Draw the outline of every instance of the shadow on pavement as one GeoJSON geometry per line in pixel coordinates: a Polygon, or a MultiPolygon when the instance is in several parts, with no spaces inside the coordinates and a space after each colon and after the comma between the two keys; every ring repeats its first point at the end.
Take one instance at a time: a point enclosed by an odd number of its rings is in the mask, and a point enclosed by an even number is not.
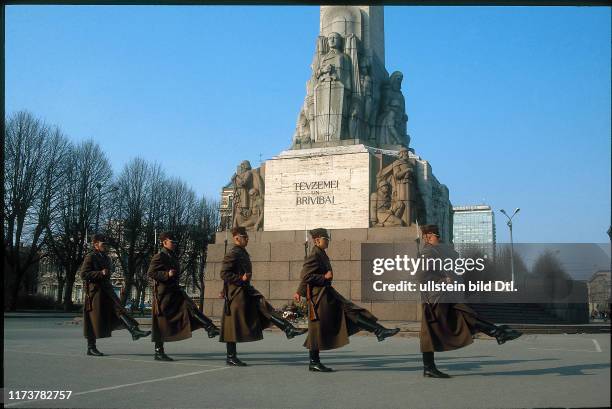
{"type": "Polygon", "coordinates": [[[480,376],[499,375],[514,376],[521,375],[519,376],[532,375],[556,375],[563,376],[586,375],[597,375],[595,374],[582,372],[588,370],[603,369],[610,368],[610,363],[595,363],[593,364],[585,364],[556,367],[546,368],[511,371],[503,371],[468,374],[458,374],[453,376],[480,376]]]}

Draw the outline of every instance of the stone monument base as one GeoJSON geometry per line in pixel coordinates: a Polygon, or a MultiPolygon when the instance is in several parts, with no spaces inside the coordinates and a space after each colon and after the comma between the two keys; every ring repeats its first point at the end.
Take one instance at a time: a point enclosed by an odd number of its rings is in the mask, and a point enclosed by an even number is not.
{"type": "MultiPolygon", "coordinates": [[[[392,243],[405,254],[416,258],[416,225],[406,227],[392,227],[330,230],[331,234],[330,246],[327,251],[333,266],[334,276],[333,286],[345,297],[369,310],[381,320],[421,320],[418,295],[390,301],[363,302],[361,296],[361,247],[362,243],[392,243]]],[[[300,275],[305,255],[305,230],[291,230],[289,231],[266,231],[250,232],[247,250],[250,255],[253,267],[253,285],[278,309],[292,302],[292,298],[300,282],[300,275]]],[[[226,248],[225,241],[227,236],[227,252],[233,247],[231,235],[219,231],[216,235],[216,243],[209,244],[206,267],[205,314],[214,317],[221,317],[224,301],[220,296],[223,286],[220,274],[221,267],[226,248]]],[[[313,245],[309,239],[309,246],[313,245]]]]}

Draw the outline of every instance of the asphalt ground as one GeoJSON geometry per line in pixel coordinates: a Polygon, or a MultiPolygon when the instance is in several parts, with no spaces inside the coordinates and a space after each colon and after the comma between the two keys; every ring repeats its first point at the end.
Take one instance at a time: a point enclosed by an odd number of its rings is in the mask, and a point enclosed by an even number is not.
{"type": "Polygon", "coordinates": [[[435,354],[438,368],[454,376],[450,379],[423,378],[417,337],[397,337],[378,342],[374,336],[353,336],[349,345],[341,349],[321,353],[322,362],[336,369],[334,373],[312,373],[307,370],[308,356],[302,345],[304,337],[286,340],[282,333],[266,331],[264,341],[238,344],[238,356],[250,365],[244,368],[225,367],[225,346],[216,339],[210,340],[201,329],[189,340],[166,344],[166,352],[177,361],[170,363],[153,361],[153,344],[148,338],[133,342],[127,330],[119,331],[111,338],[98,340],[98,348],[109,356],[87,357],[81,327],[61,318],[11,318],[4,321],[4,407],[165,408],[450,408],[555,407],[608,407],[610,403],[610,334],[570,334],[527,335],[500,346],[492,339],[476,339],[474,344],[460,350],[435,354]],[[14,399],[16,391],[38,391],[72,391],[69,399],[44,400],[14,399]]]}

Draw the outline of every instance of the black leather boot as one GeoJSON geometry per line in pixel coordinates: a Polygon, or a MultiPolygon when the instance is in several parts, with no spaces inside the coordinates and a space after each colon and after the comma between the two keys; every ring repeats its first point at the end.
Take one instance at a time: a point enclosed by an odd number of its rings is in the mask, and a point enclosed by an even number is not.
{"type": "Polygon", "coordinates": [[[389,329],[386,328],[376,322],[370,321],[361,316],[357,317],[357,324],[362,328],[366,330],[375,334],[379,342],[389,337],[396,335],[400,330],[399,328],[389,329]]]}
{"type": "Polygon", "coordinates": [[[213,338],[220,335],[220,331],[218,327],[207,317],[203,313],[197,309],[194,310],[193,313],[194,318],[200,322],[204,327],[207,332],[209,338],[213,338]]]}
{"type": "Polygon", "coordinates": [[[309,371],[320,372],[333,372],[333,369],[325,366],[320,362],[319,350],[310,350],[309,352],[310,360],[309,367],[309,371]]]}
{"type": "Polygon", "coordinates": [[[120,319],[125,325],[132,336],[134,341],[140,339],[138,338],[149,336],[151,333],[151,331],[143,331],[139,329],[138,324],[134,319],[125,314],[121,314],[119,317],[120,319]]]}
{"type": "Polygon", "coordinates": [[[280,329],[285,332],[287,339],[291,339],[298,335],[302,335],[308,331],[307,329],[297,328],[293,326],[290,322],[277,316],[271,315],[270,318],[271,322],[280,329]]]}
{"type": "Polygon", "coordinates": [[[174,360],[167,355],[165,353],[163,343],[156,342],[155,345],[155,352],[154,359],[160,361],[165,361],[169,362],[174,360]]]}
{"type": "Polygon", "coordinates": [[[97,350],[96,346],[96,342],[95,338],[93,339],[88,339],[87,355],[92,356],[104,356],[104,354],[97,350]]]}
{"type": "Polygon", "coordinates": [[[476,322],[477,329],[482,332],[489,336],[494,337],[499,345],[503,344],[507,341],[515,339],[521,336],[522,332],[512,329],[506,325],[497,326],[490,322],[479,319],[476,322]]]}
{"type": "Polygon", "coordinates": [[[438,370],[435,365],[434,358],[434,352],[424,352],[422,353],[424,368],[423,375],[424,377],[439,378],[450,378],[451,376],[438,370]]]}
{"type": "Polygon", "coordinates": [[[226,345],[227,349],[227,353],[226,364],[230,366],[236,366],[243,367],[248,365],[239,359],[237,358],[236,343],[234,342],[228,342],[226,345]]]}
{"type": "Polygon", "coordinates": [[[512,329],[506,325],[502,325],[498,327],[501,331],[496,337],[497,343],[500,345],[506,342],[507,341],[513,340],[523,335],[523,333],[517,330],[512,329]]]}

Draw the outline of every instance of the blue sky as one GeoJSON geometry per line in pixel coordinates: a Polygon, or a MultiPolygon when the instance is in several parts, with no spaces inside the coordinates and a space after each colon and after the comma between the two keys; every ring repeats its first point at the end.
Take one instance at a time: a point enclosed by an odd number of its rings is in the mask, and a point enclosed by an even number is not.
{"type": "MultiPolygon", "coordinates": [[[[169,175],[183,178],[200,194],[216,197],[242,158],[256,164],[288,148],[303,98],[318,29],[319,7],[225,6],[172,7],[160,6],[10,6],[6,7],[6,112],[26,109],[50,123],[59,125],[73,140],[94,138],[109,156],[116,173],[135,155],[160,163],[169,175]]],[[[407,7],[389,6],[385,8],[386,64],[388,71],[402,70],[412,148],[431,164],[438,179],[449,187],[453,205],[488,203],[496,209],[522,207],[514,223],[515,242],[608,242],[605,232],[610,224],[611,111],[610,7],[407,7]]],[[[508,241],[507,229],[497,211],[498,241],[508,241]]]]}

